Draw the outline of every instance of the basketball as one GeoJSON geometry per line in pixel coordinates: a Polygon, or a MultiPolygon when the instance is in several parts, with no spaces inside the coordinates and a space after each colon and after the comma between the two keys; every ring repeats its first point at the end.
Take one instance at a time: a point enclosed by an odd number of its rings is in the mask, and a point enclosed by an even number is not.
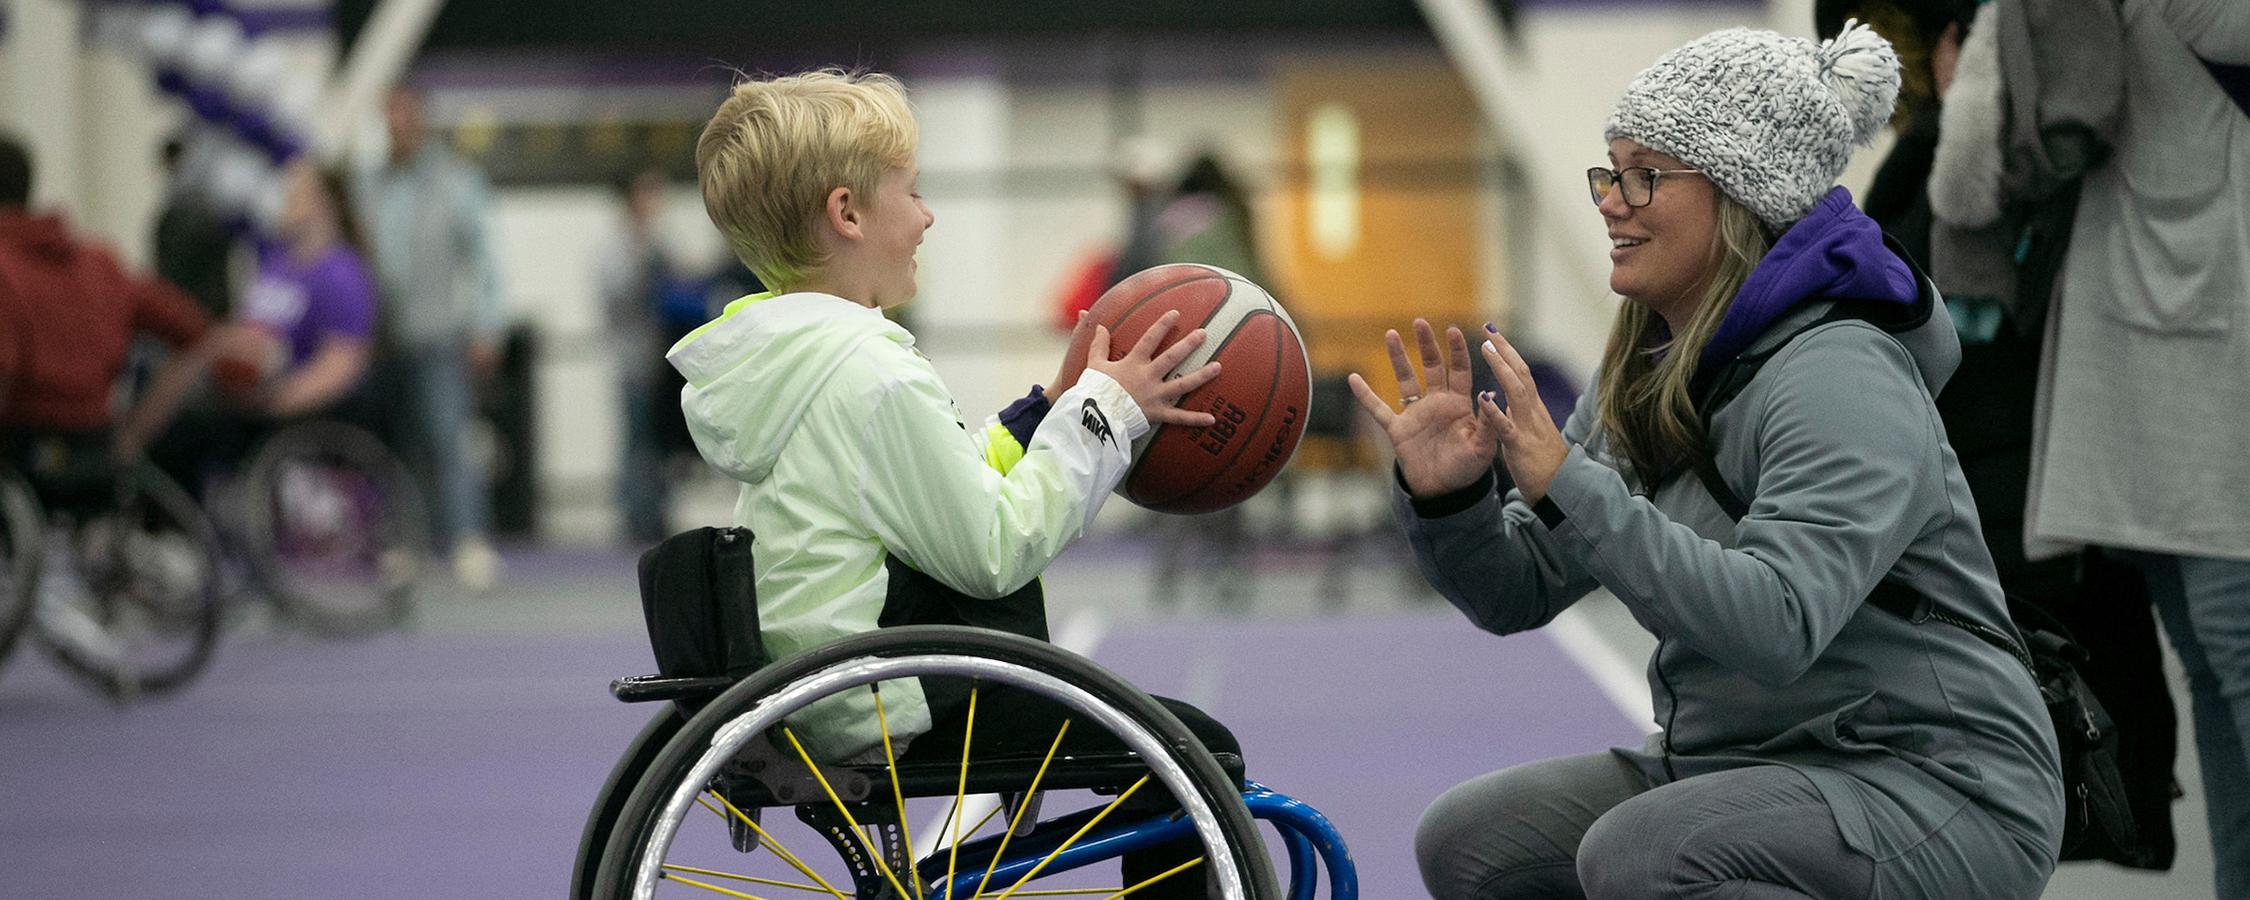
{"type": "MultiPolygon", "coordinates": [[[[1255,495],[1289,462],[1305,430],[1311,380],[1306,351],[1290,316],[1267,291],[1232,271],[1198,264],[1170,264],[1144,270],[1112,286],[1089,308],[1089,320],[1110,330],[1111,359],[1121,359],[1165,312],[1176,309],[1183,314],[1164,344],[1168,345],[1198,327],[1207,330],[1207,341],[1177,369],[1190,372],[1215,359],[1223,365],[1218,378],[1181,398],[1180,408],[1210,413],[1218,421],[1204,428],[1158,425],[1136,442],[1137,460],[1118,490],[1132,503],[1154,511],[1183,514],[1207,513],[1233,506],[1255,495]]],[[[1091,332],[1073,344],[1073,359],[1085,356],[1091,332]]]]}

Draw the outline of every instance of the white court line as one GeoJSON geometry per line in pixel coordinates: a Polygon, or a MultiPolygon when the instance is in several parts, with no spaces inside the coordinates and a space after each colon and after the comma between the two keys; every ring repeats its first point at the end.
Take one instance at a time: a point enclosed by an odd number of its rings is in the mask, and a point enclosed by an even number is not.
{"type": "MultiPolygon", "coordinates": [[[[1050,643],[1090,659],[1105,637],[1110,626],[1103,616],[1091,610],[1081,610],[1064,616],[1050,628],[1050,643]]],[[[916,859],[926,857],[938,847],[941,839],[950,842],[950,834],[941,833],[950,817],[942,811],[932,816],[924,827],[915,831],[913,854],[916,859]]],[[[1000,798],[992,793],[966,797],[962,814],[963,827],[976,823],[1000,804],[1000,798]]]]}
{"type": "Polygon", "coordinates": [[[1653,703],[1643,667],[1635,664],[1602,639],[1581,607],[1574,606],[1563,611],[1544,629],[1570,658],[1592,679],[1597,687],[1627,719],[1647,733],[1653,734],[1658,730],[1654,717],[1653,703]]]}

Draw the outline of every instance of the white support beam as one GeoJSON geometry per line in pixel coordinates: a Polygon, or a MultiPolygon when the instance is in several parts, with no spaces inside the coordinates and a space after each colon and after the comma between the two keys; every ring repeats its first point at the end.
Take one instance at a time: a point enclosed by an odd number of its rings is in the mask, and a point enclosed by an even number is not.
{"type": "Polygon", "coordinates": [[[316,136],[315,153],[323,159],[337,159],[345,150],[353,128],[380,104],[420,47],[432,22],[444,4],[444,0],[384,0],[373,12],[330,88],[316,136]]]}

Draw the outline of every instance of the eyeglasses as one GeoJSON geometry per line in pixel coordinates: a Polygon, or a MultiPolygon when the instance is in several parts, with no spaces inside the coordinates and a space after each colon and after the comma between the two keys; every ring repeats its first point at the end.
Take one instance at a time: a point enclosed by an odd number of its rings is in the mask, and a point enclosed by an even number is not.
{"type": "Polygon", "coordinates": [[[1588,187],[1593,201],[1598,207],[1614,189],[1621,185],[1624,190],[1624,201],[1628,207],[1646,207],[1651,201],[1660,176],[1674,174],[1701,174],[1699,169],[1659,169],[1644,166],[1630,167],[1620,170],[1596,166],[1587,170],[1588,187]]]}

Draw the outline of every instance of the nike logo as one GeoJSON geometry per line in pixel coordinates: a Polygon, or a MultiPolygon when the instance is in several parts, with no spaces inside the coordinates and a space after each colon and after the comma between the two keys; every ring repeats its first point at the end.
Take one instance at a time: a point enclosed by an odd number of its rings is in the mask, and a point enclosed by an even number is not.
{"type": "Polygon", "coordinates": [[[1083,402],[1081,423],[1095,438],[1104,443],[1114,443],[1111,424],[1094,399],[1089,398],[1083,402]]]}

